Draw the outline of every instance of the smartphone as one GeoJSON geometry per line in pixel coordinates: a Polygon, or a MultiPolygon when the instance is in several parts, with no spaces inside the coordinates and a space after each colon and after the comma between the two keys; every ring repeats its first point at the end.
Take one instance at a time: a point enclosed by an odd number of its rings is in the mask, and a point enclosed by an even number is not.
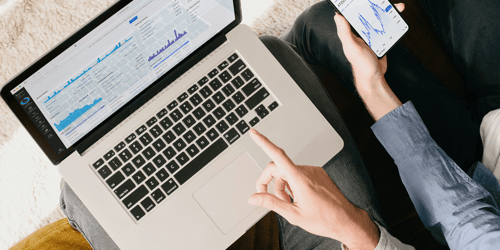
{"type": "Polygon", "coordinates": [[[409,30],[409,26],[392,3],[387,0],[327,0],[328,3],[349,22],[356,32],[374,52],[378,58],[382,58],[409,30]]]}

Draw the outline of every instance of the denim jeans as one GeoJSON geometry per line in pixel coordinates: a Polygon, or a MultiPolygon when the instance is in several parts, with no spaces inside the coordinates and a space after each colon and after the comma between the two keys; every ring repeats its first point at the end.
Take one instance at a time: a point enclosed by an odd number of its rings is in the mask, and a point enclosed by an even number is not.
{"type": "MultiPolygon", "coordinates": [[[[385,77],[390,87],[399,99],[404,103],[411,100],[437,144],[465,171],[476,161],[480,159],[480,155],[476,155],[478,144],[480,148],[479,126],[482,119],[489,111],[500,108],[500,47],[496,44],[500,39],[500,6],[496,0],[481,1],[465,0],[421,0],[423,6],[432,21],[439,36],[461,72],[466,78],[467,91],[471,98],[467,100],[445,86],[425,68],[413,58],[400,42],[387,54],[388,68],[385,77]]],[[[352,69],[343,52],[342,45],[337,35],[336,26],[333,19],[334,11],[325,0],[309,8],[299,16],[291,30],[283,36],[284,40],[296,46],[298,52],[308,64],[320,66],[337,75],[343,84],[353,92],[356,92],[353,80],[352,69]]]]}
{"type": "MultiPolygon", "coordinates": [[[[385,223],[381,214],[376,194],[362,159],[350,134],[335,106],[319,80],[302,58],[293,50],[293,46],[275,37],[266,36],[260,38],[265,45],[329,122],[344,140],[344,148],[323,167],[349,201],[368,212],[372,219],[385,227],[385,223]]],[[[71,225],[82,233],[94,249],[119,249],[116,245],[67,184],[62,182],[61,207],[67,216],[71,225]]],[[[277,215],[278,224],[280,229],[280,238],[285,249],[340,249],[340,242],[311,234],[298,227],[290,224],[282,217],[277,215]]]]}

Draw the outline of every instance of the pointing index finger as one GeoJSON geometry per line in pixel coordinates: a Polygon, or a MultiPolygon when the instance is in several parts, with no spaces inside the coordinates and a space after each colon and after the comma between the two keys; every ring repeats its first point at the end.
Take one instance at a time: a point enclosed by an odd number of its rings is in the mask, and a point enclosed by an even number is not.
{"type": "Polygon", "coordinates": [[[292,161],[286,154],[283,149],[280,148],[273,143],[266,137],[254,129],[253,128],[250,130],[250,134],[255,143],[261,147],[266,153],[274,162],[277,166],[285,171],[290,174],[293,174],[296,170],[295,165],[292,161]]]}

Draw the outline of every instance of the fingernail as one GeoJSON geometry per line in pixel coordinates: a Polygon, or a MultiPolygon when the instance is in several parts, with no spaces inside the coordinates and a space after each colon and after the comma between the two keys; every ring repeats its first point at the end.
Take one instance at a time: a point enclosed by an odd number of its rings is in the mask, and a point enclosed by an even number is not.
{"type": "Polygon", "coordinates": [[[257,197],[253,197],[253,196],[249,198],[248,203],[252,205],[259,205],[260,203],[260,199],[257,197]]]}
{"type": "Polygon", "coordinates": [[[259,134],[260,133],[256,130],[252,128],[251,127],[250,132],[255,134],[259,134]]]}

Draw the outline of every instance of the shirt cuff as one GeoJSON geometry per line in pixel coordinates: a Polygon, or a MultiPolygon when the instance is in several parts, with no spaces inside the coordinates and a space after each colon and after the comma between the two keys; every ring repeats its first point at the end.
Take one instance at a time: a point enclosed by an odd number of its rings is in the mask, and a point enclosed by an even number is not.
{"type": "MultiPolygon", "coordinates": [[[[376,224],[380,231],[380,237],[379,242],[378,244],[374,250],[414,250],[415,248],[409,245],[404,244],[390,234],[385,228],[381,226],[376,222],[373,222],[376,224]]],[[[342,249],[345,250],[350,250],[345,246],[342,242],[342,249]]]]}

